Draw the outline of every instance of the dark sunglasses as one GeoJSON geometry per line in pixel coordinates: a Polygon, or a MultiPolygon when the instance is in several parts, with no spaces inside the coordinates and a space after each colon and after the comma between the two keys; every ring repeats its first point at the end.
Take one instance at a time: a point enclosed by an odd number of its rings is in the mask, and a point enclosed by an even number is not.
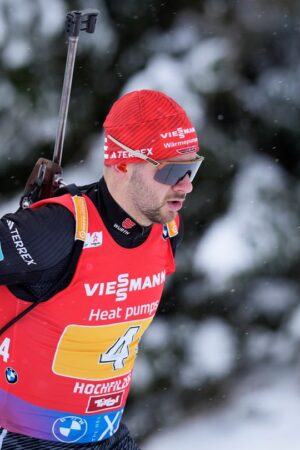
{"type": "Polygon", "coordinates": [[[174,186],[175,185],[188,175],[191,181],[193,180],[196,174],[204,159],[203,156],[196,155],[195,159],[188,161],[175,161],[169,160],[157,161],[145,155],[138,151],[132,149],[128,147],[110,135],[106,136],[117,145],[121,148],[134,156],[144,160],[150,163],[155,166],[157,170],[154,176],[155,180],[163,184],[174,186]]]}

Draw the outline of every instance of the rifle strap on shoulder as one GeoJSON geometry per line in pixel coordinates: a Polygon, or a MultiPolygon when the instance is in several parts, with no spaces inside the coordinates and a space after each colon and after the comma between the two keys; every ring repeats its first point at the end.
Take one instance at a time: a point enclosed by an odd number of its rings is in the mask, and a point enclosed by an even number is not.
{"type": "Polygon", "coordinates": [[[75,211],[76,227],[75,236],[75,240],[83,241],[84,242],[85,241],[88,229],[88,214],[86,202],[84,197],[82,196],[75,195],[71,197],[73,198],[72,199],[75,211]]]}

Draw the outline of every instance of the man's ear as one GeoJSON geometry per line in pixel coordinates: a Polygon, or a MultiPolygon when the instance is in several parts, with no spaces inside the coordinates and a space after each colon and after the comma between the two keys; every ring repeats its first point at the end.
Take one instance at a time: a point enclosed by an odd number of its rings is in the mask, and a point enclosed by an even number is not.
{"type": "Polygon", "coordinates": [[[116,171],[126,173],[127,171],[127,164],[125,163],[121,163],[114,165],[114,167],[116,171]]]}

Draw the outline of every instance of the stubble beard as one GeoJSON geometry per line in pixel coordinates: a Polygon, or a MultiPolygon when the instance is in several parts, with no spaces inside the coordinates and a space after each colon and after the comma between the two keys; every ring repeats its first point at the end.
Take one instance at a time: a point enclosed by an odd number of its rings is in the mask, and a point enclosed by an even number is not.
{"type": "Polygon", "coordinates": [[[147,217],[152,223],[163,224],[169,222],[175,218],[175,213],[171,211],[167,212],[169,213],[164,213],[161,211],[162,207],[162,205],[160,208],[156,208],[150,209],[152,208],[146,208],[142,211],[145,217],[147,217]]]}
{"type": "Polygon", "coordinates": [[[166,199],[160,204],[155,193],[148,187],[146,185],[142,178],[142,176],[137,169],[133,174],[131,181],[132,182],[131,187],[130,193],[132,202],[134,205],[136,210],[152,223],[164,224],[174,219],[176,214],[171,211],[163,213],[162,209],[164,205],[165,207],[167,201],[166,199]]]}

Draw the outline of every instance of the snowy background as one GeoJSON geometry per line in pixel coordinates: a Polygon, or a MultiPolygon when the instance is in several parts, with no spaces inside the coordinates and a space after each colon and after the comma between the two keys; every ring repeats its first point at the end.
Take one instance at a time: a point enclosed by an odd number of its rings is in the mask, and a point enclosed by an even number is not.
{"type": "Polygon", "coordinates": [[[83,184],[94,181],[101,175],[103,140],[101,125],[113,101],[125,92],[142,88],[162,90],[176,99],[187,111],[197,128],[205,161],[183,213],[185,221],[185,240],[177,255],[177,272],[167,284],[159,313],[141,344],[126,420],[144,450],[176,450],[184,447],[230,450],[270,450],[299,448],[300,386],[300,268],[300,69],[299,56],[300,4],[295,0],[241,0],[237,2],[222,0],[160,2],[128,1],[51,1],[51,9],[45,0],[2,0],[0,4],[0,119],[1,153],[0,182],[1,214],[16,209],[22,188],[36,159],[41,156],[51,158],[55,136],[66,49],[63,27],[65,14],[68,10],[95,7],[101,10],[101,17],[94,35],[82,35],[79,42],[63,161],[65,181],[83,184]]]}
{"type": "Polygon", "coordinates": [[[220,449],[225,450],[262,450],[266,449],[279,450],[285,449],[294,450],[299,450],[299,402],[300,398],[299,383],[299,376],[294,376],[289,372],[280,373],[275,377],[264,369],[261,373],[257,372],[236,387],[231,394],[231,399],[221,407],[212,411],[190,418],[174,428],[158,433],[143,446],[143,450],[180,450],[184,448],[190,448],[212,450],[220,449]]]}

